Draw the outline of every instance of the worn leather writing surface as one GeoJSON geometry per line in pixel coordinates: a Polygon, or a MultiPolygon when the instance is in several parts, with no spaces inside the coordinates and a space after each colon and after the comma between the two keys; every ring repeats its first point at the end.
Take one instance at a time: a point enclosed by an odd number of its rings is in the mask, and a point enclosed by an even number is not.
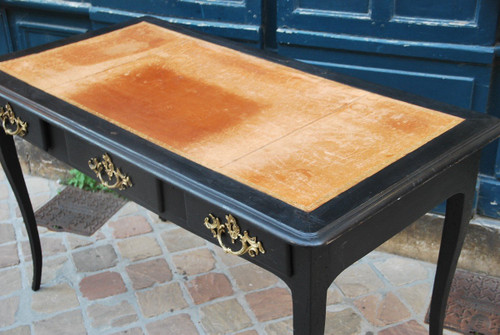
{"type": "Polygon", "coordinates": [[[338,83],[191,37],[148,23],[143,22],[116,31],[50,50],[0,63],[0,70],[113,123],[186,158],[241,182],[305,211],[311,211],[463,121],[457,117],[405,103],[338,83]]]}

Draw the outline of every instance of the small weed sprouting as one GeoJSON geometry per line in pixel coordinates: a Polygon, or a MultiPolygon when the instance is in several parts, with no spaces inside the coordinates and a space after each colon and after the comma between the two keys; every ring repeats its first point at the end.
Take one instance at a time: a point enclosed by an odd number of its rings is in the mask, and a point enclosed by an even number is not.
{"type": "Polygon", "coordinates": [[[79,188],[83,190],[95,192],[98,191],[110,192],[112,191],[90,177],[79,171],[75,169],[69,171],[71,178],[61,181],[62,184],[71,186],[79,188]]]}

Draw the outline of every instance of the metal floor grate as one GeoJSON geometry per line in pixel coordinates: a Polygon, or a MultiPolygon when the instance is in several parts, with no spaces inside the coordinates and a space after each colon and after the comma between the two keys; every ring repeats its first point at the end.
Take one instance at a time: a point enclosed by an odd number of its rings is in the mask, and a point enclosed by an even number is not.
{"type": "Polygon", "coordinates": [[[67,187],[48,202],[35,213],[38,225],[43,226],[51,230],[69,232],[87,236],[91,236],[119,210],[128,200],[120,198],[115,194],[103,192],[92,192],[86,191],[73,187],[67,187]]]}
{"type": "MultiPolygon", "coordinates": [[[[475,273],[461,270],[457,270],[455,276],[450,292],[444,326],[451,330],[461,332],[465,334],[482,335],[500,335],[500,278],[475,273]]],[[[427,312],[426,322],[428,322],[429,312],[427,312]]]]}

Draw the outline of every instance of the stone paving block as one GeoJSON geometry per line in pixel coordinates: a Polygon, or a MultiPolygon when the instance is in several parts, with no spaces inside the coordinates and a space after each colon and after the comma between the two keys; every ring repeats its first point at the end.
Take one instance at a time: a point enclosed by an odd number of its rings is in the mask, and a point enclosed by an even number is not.
{"type": "Polygon", "coordinates": [[[140,212],[140,206],[133,202],[129,202],[123,206],[118,212],[116,216],[119,217],[121,217],[137,213],[139,210],[140,212]]]}
{"type": "Polygon", "coordinates": [[[60,334],[83,335],[88,335],[84,325],[82,314],[80,310],[75,310],[67,313],[59,314],[51,318],[36,322],[34,324],[35,335],[51,335],[60,334]]]}
{"type": "MultiPolygon", "coordinates": [[[[48,260],[44,260],[43,265],[42,275],[42,279],[41,284],[44,285],[54,280],[57,276],[59,271],[63,271],[63,268],[67,263],[68,260],[65,255],[60,257],[54,258],[48,260]]],[[[26,278],[32,278],[33,274],[33,270],[32,263],[25,263],[26,278]]]]}
{"type": "Polygon", "coordinates": [[[201,304],[221,297],[228,296],[233,294],[233,290],[231,284],[228,279],[224,274],[216,273],[208,273],[208,274],[199,276],[185,284],[195,304],[201,304]]]}
{"type": "Polygon", "coordinates": [[[0,224],[0,244],[2,244],[16,241],[15,232],[13,227],[12,224],[0,224]]]}
{"type": "MultiPolygon", "coordinates": [[[[48,257],[52,256],[66,252],[66,248],[62,241],[63,236],[61,234],[60,237],[55,237],[41,236],[40,240],[43,253],[43,257],[48,257]]],[[[24,256],[24,260],[29,261],[32,259],[31,255],[31,251],[29,241],[22,241],[22,252],[24,256]]]]}
{"type": "Polygon", "coordinates": [[[103,240],[107,238],[106,235],[104,235],[102,231],[99,231],[97,232],[93,235],[93,239],[94,237],[96,241],[98,241],[103,240]]]}
{"type": "Polygon", "coordinates": [[[416,314],[424,314],[429,306],[432,287],[432,285],[428,283],[423,283],[408,287],[404,287],[398,290],[399,294],[402,298],[412,309],[416,314]]]}
{"type": "Polygon", "coordinates": [[[119,273],[107,271],[105,272],[83,278],[80,283],[80,290],[83,296],[90,300],[94,300],[103,298],[115,295],[126,292],[127,290],[124,283],[122,278],[119,273]]]}
{"type": "Polygon", "coordinates": [[[252,322],[248,315],[245,312],[243,308],[236,299],[231,299],[224,301],[218,302],[208,305],[202,307],[200,311],[202,324],[207,334],[215,335],[218,334],[222,335],[232,333],[252,326],[252,322]]]}
{"type": "Polygon", "coordinates": [[[71,309],[79,306],[79,302],[75,290],[66,283],[61,284],[49,287],[43,287],[38,291],[33,293],[31,307],[36,312],[44,314],[49,314],[71,309]]]}
{"type": "Polygon", "coordinates": [[[345,296],[352,298],[374,292],[381,289],[385,286],[381,279],[377,275],[370,267],[368,264],[357,264],[348,268],[338,276],[334,282],[341,290],[345,296]]]}
{"type": "Polygon", "coordinates": [[[119,241],[118,244],[119,251],[123,257],[130,259],[132,261],[136,261],[146,259],[152,257],[161,255],[162,251],[155,238],[146,236],[140,236],[138,237],[133,237],[119,241]]]}
{"type": "Polygon", "coordinates": [[[371,324],[381,327],[390,325],[404,320],[410,317],[411,313],[397,297],[392,293],[390,292],[383,296],[379,294],[367,296],[354,301],[354,304],[371,324]]]}
{"type": "Polygon", "coordinates": [[[8,267],[11,266],[19,264],[20,260],[19,260],[17,247],[16,243],[11,243],[13,244],[9,244],[0,246],[0,268],[8,267]]]}
{"type": "Polygon", "coordinates": [[[19,307],[20,299],[18,296],[2,299],[0,301],[0,327],[4,327],[12,325],[16,320],[16,315],[19,307]]]}
{"type": "Polygon", "coordinates": [[[129,237],[143,234],[151,232],[152,228],[145,218],[144,216],[131,216],[121,217],[116,220],[111,222],[107,225],[113,229],[113,237],[119,239],[125,238],[129,237]]]}
{"type": "Polygon", "coordinates": [[[245,331],[235,334],[236,335],[258,335],[258,333],[254,330],[248,330],[250,331],[245,331]]]}
{"type": "Polygon", "coordinates": [[[169,228],[178,227],[178,226],[168,220],[163,221],[165,220],[160,219],[158,215],[146,209],[145,210],[145,215],[154,225],[158,225],[158,227],[166,229],[169,228]]]}
{"type": "Polygon", "coordinates": [[[66,234],[66,239],[69,245],[70,249],[74,250],[75,249],[85,246],[90,245],[94,243],[93,239],[90,237],[85,237],[74,234],[66,234]]]}
{"type": "Polygon", "coordinates": [[[427,269],[418,261],[400,257],[390,257],[390,258],[381,263],[375,262],[374,264],[377,269],[383,274],[383,276],[393,284],[399,286],[412,283],[416,281],[423,280],[427,279],[428,275],[429,275],[427,269]]]}
{"type": "Polygon", "coordinates": [[[166,247],[170,252],[175,252],[195,248],[200,247],[205,245],[205,241],[201,238],[188,231],[184,229],[171,229],[173,230],[164,231],[161,235],[166,247]]]}
{"type": "Polygon", "coordinates": [[[140,291],[136,293],[137,299],[143,315],[147,318],[150,318],[168,312],[172,312],[186,308],[188,305],[184,298],[179,283],[171,283],[164,285],[155,287],[150,290],[140,291]]]}
{"type": "Polygon", "coordinates": [[[116,253],[112,245],[104,245],[90,248],[72,253],[72,257],[78,272],[93,272],[109,268],[115,266],[118,262],[116,253]]]}
{"type": "Polygon", "coordinates": [[[10,294],[22,288],[21,278],[21,274],[19,268],[9,268],[11,269],[0,270],[0,296],[5,296],[10,294]]]}
{"type": "Polygon", "coordinates": [[[266,325],[265,330],[267,335],[293,335],[293,318],[289,318],[284,320],[266,325]]]}
{"type": "Polygon", "coordinates": [[[10,194],[10,189],[9,185],[5,184],[0,184],[0,200],[7,200],[9,198],[10,194]]]}
{"type": "Polygon", "coordinates": [[[160,259],[156,259],[134,264],[127,266],[126,270],[128,275],[132,282],[134,290],[137,290],[149,287],[157,283],[163,283],[172,279],[172,274],[170,269],[165,259],[161,258],[160,259]]]}
{"type": "Polygon", "coordinates": [[[25,182],[28,189],[28,192],[31,194],[46,193],[50,192],[50,186],[48,180],[44,178],[29,176],[31,177],[25,178],[25,182]]]}
{"type": "Polygon", "coordinates": [[[193,322],[188,314],[180,314],[178,315],[172,316],[165,319],[153,322],[147,325],[146,327],[149,335],[197,335],[199,334],[193,322]]]}
{"type": "Polygon", "coordinates": [[[144,333],[141,328],[132,328],[127,330],[116,332],[109,335],[144,335],[144,333]]]}
{"type": "Polygon", "coordinates": [[[208,272],[214,269],[215,264],[215,260],[212,254],[209,249],[204,248],[195,250],[183,252],[183,253],[174,255],[172,258],[175,265],[178,273],[189,276],[208,272]]]}
{"type": "Polygon", "coordinates": [[[120,303],[112,305],[107,305],[99,303],[95,303],[87,308],[87,314],[91,320],[92,327],[102,329],[108,329],[112,327],[123,327],[138,320],[138,317],[132,305],[126,301],[121,301],[120,303]]]}
{"type": "Polygon", "coordinates": [[[404,334],[413,335],[428,335],[428,330],[417,322],[418,321],[412,320],[411,321],[392,327],[383,330],[378,333],[378,335],[400,335],[404,334]]]}
{"type": "Polygon", "coordinates": [[[211,245],[210,244],[210,249],[212,249],[215,253],[222,261],[226,266],[230,267],[242,264],[250,263],[243,258],[230,254],[224,252],[219,246],[211,245]]]}
{"type": "Polygon", "coordinates": [[[352,308],[348,308],[343,310],[335,312],[327,312],[326,316],[325,331],[325,335],[335,335],[339,334],[346,335],[361,335],[361,326],[362,320],[361,316],[356,313],[352,308]]]}
{"type": "Polygon", "coordinates": [[[6,203],[0,203],[0,221],[5,221],[10,220],[10,209],[8,204],[6,203]]]}
{"type": "Polygon", "coordinates": [[[29,326],[25,325],[26,326],[21,326],[7,330],[3,331],[0,331],[0,335],[31,335],[31,330],[29,326]]]}
{"type": "Polygon", "coordinates": [[[344,298],[337,287],[334,285],[333,285],[328,289],[327,294],[327,305],[331,305],[338,304],[344,301],[344,298]]]}
{"type": "Polygon", "coordinates": [[[259,322],[263,322],[280,318],[292,315],[292,301],[290,292],[284,288],[273,288],[266,290],[247,294],[245,297],[255,315],[259,322]]]}
{"type": "Polygon", "coordinates": [[[273,274],[251,263],[245,263],[245,264],[231,268],[230,271],[238,286],[238,288],[246,292],[265,288],[269,287],[279,282],[279,278],[273,274]]]}

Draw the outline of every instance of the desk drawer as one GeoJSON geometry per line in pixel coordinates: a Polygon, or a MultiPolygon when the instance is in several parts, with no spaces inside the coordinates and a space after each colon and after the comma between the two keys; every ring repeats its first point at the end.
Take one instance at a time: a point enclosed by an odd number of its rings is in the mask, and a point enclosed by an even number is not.
{"type": "MultiPolygon", "coordinates": [[[[113,189],[120,194],[154,212],[159,213],[163,211],[163,204],[162,183],[155,177],[134,164],[124,160],[120,157],[97,146],[85,140],[66,133],[66,141],[67,147],[68,163],[89,176],[99,181],[98,175],[89,166],[89,160],[95,158],[97,162],[103,163],[101,166],[106,164],[103,155],[107,154],[113,166],[109,169],[115,171],[119,170],[124,176],[129,178],[130,185],[123,185],[122,189],[117,188],[113,189]]],[[[117,184],[117,177],[108,178],[104,168],[100,174],[102,179],[110,185],[117,184]]]]}
{"type": "Polygon", "coordinates": [[[5,130],[12,135],[17,135],[46,151],[49,145],[49,141],[46,130],[46,123],[38,117],[21,106],[8,101],[2,97],[0,97],[0,117],[1,115],[0,123],[5,130]]]}
{"type": "MultiPolygon", "coordinates": [[[[254,257],[249,256],[249,252],[246,252],[241,256],[247,259],[258,264],[263,267],[268,267],[274,271],[278,271],[286,275],[291,275],[291,269],[290,246],[282,240],[255,227],[252,223],[234,215],[236,225],[240,230],[240,236],[232,243],[226,226],[221,234],[221,241],[224,246],[229,248],[234,252],[241,251],[244,244],[241,242],[246,232],[250,238],[255,238],[255,243],[246,243],[246,247],[255,246],[259,241],[264,252],[259,251],[254,257]]],[[[185,197],[187,216],[187,228],[206,240],[218,245],[222,246],[218,239],[214,237],[211,229],[205,226],[205,218],[208,218],[208,223],[214,223],[213,217],[218,219],[222,226],[227,222],[226,215],[233,214],[218,206],[205,201],[193,195],[186,193],[185,197]],[[209,217],[210,213],[213,218],[209,217]]],[[[213,232],[217,232],[216,228],[213,232]]]]}

